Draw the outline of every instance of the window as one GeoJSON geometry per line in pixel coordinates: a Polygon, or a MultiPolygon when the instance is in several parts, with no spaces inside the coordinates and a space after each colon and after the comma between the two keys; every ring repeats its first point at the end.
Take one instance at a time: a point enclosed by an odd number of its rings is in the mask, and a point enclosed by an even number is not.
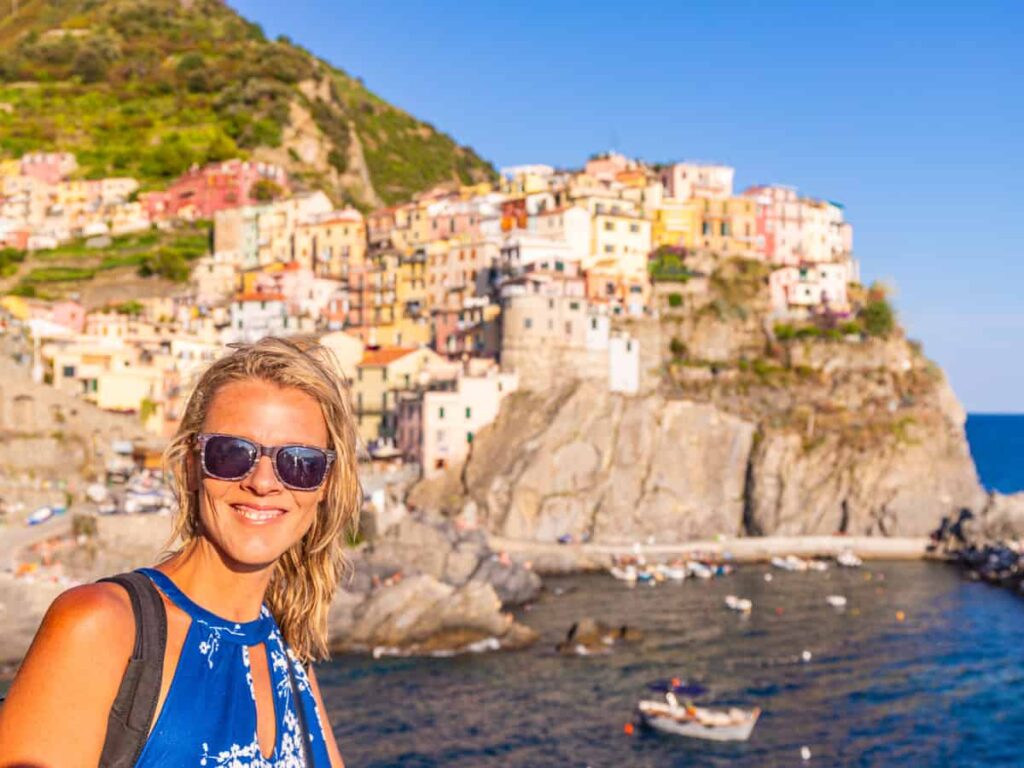
{"type": "Polygon", "coordinates": [[[548,305],[549,307],[549,309],[554,309],[554,301],[553,299],[549,299],[548,305]]]}
{"type": "Polygon", "coordinates": [[[596,318],[592,318],[591,321],[591,330],[597,330],[598,322],[596,318]]]}
{"type": "Polygon", "coordinates": [[[555,264],[555,271],[560,272],[564,271],[564,263],[561,261],[556,261],[555,264]]]}
{"type": "Polygon", "coordinates": [[[712,226],[711,222],[705,221],[702,224],[702,233],[704,236],[708,236],[712,234],[712,226]]]}
{"type": "Polygon", "coordinates": [[[357,381],[360,381],[359,382],[363,381],[363,371],[362,367],[358,367],[360,368],[357,368],[357,381]]]}
{"type": "Polygon", "coordinates": [[[62,375],[69,378],[74,377],[75,373],[75,366],[63,366],[62,372],[63,371],[62,375]]]}
{"type": "Polygon", "coordinates": [[[575,311],[579,309],[579,303],[577,302],[570,302],[570,310],[571,310],[575,311]]]}
{"type": "Polygon", "coordinates": [[[636,223],[632,223],[631,225],[630,223],[630,232],[633,233],[638,233],[640,230],[640,225],[636,223]]]}
{"type": "Polygon", "coordinates": [[[382,376],[384,382],[388,382],[388,369],[385,365],[382,370],[383,371],[382,376]]]}
{"type": "Polygon", "coordinates": [[[529,318],[525,318],[524,321],[524,325],[525,329],[531,329],[532,327],[532,320],[529,318]]]}
{"type": "Polygon", "coordinates": [[[445,408],[442,406],[443,407],[439,407],[439,419],[444,419],[445,415],[445,408]]]}
{"type": "Polygon", "coordinates": [[[603,249],[605,253],[613,253],[614,251],[614,245],[610,244],[606,244],[603,249]]]}
{"type": "Polygon", "coordinates": [[[721,236],[725,237],[730,236],[731,232],[730,231],[730,225],[728,221],[722,221],[720,227],[721,236]]]}
{"type": "Polygon", "coordinates": [[[466,440],[467,444],[472,444],[473,440],[473,432],[467,432],[466,440]]]}
{"type": "MultiPolygon", "coordinates": [[[[443,429],[437,431],[436,436],[436,442],[443,445],[446,441],[446,433],[443,429]]],[[[443,466],[443,460],[439,460],[442,462],[441,466],[443,466]]]]}
{"type": "Polygon", "coordinates": [[[411,384],[411,381],[410,374],[405,374],[404,377],[404,384],[405,388],[409,388],[411,384]]]}
{"type": "Polygon", "coordinates": [[[607,231],[613,231],[615,230],[615,226],[614,222],[608,221],[607,220],[604,224],[604,230],[607,231]]]}
{"type": "Polygon", "coordinates": [[[632,343],[631,341],[627,341],[626,345],[626,349],[627,353],[633,352],[632,351],[632,343]]]}
{"type": "Polygon", "coordinates": [[[471,417],[471,407],[466,407],[465,410],[465,415],[466,419],[470,419],[471,417]]]}
{"type": "Polygon", "coordinates": [[[572,325],[571,321],[566,321],[565,324],[565,332],[567,336],[571,336],[572,332],[572,325]]]}

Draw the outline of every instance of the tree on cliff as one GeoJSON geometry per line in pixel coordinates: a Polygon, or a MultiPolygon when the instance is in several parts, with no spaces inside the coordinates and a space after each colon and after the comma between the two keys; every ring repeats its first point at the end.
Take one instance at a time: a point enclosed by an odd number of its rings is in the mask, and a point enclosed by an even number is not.
{"type": "Polygon", "coordinates": [[[879,337],[887,337],[894,331],[896,324],[895,313],[889,301],[885,287],[875,282],[871,287],[868,293],[868,299],[860,314],[864,329],[870,336],[879,337]]]}

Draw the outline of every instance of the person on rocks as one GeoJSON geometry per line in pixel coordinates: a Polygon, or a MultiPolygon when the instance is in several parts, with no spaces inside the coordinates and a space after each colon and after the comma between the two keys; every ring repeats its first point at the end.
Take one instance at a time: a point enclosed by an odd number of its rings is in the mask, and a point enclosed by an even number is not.
{"type": "Polygon", "coordinates": [[[155,567],[66,591],[50,607],[0,711],[0,766],[246,766],[276,768],[343,766],[311,663],[327,658],[327,614],[341,575],[345,534],[356,524],[361,496],[356,472],[355,429],[347,398],[328,351],[316,344],[266,338],[252,345],[240,345],[206,369],[189,399],[179,427],[164,456],[180,504],[172,528],[181,546],[155,567]]]}

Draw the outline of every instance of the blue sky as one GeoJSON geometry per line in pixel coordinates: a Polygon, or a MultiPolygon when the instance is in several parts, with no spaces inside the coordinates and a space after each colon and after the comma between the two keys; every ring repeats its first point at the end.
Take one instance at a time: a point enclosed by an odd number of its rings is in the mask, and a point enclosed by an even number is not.
{"type": "Polygon", "coordinates": [[[894,285],[901,320],[947,372],[958,395],[970,411],[1024,412],[1024,217],[1018,192],[1024,169],[1024,3],[826,3],[652,2],[644,4],[564,1],[519,3],[427,2],[348,3],[311,0],[293,6],[267,0],[233,0],[233,6],[272,35],[284,34],[365,82],[377,94],[447,132],[499,166],[530,161],[577,167],[593,152],[612,148],[647,160],[698,159],[729,163],[737,168],[737,188],[762,181],[793,184],[807,194],[844,202],[855,229],[855,249],[865,280],[882,279],[894,285]]]}

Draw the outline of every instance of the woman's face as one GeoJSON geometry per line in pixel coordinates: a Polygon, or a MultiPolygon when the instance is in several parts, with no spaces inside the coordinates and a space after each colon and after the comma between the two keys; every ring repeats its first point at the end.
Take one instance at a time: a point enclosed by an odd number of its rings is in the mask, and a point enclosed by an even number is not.
{"type": "MultiPolygon", "coordinates": [[[[327,483],[312,491],[293,490],[282,485],[275,474],[270,456],[261,456],[254,471],[240,481],[227,481],[203,476],[200,497],[200,517],[204,535],[231,565],[247,570],[258,570],[273,564],[281,555],[302,539],[312,524],[327,483]]],[[[298,389],[254,379],[228,383],[219,389],[210,404],[202,430],[209,433],[221,433],[243,437],[265,446],[275,446],[298,443],[323,448],[328,448],[328,431],[319,405],[313,397],[298,389]]]]}

